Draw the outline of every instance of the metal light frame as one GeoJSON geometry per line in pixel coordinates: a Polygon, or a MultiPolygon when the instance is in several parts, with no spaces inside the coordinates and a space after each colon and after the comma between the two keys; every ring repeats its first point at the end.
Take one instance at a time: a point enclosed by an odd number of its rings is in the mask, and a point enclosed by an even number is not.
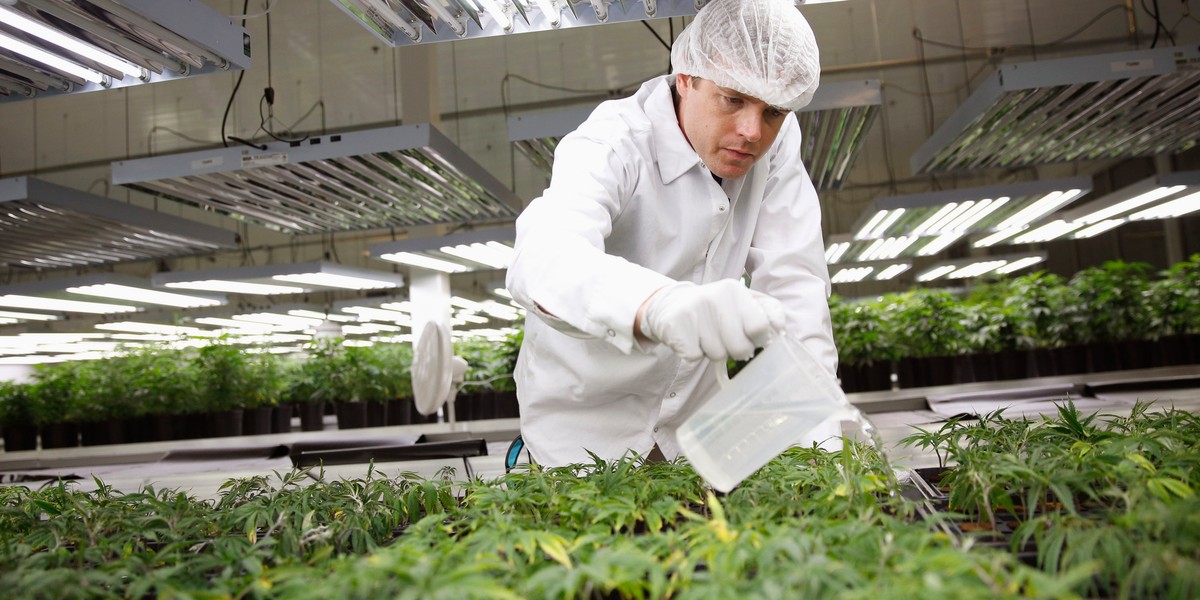
{"type": "Polygon", "coordinates": [[[938,191],[876,199],[859,217],[851,229],[852,233],[828,238],[828,244],[849,244],[840,254],[837,263],[905,257],[934,255],[974,233],[989,232],[1018,221],[1033,222],[1089,193],[1092,189],[1092,180],[1086,176],[938,191]],[[899,251],[894,253],[886,251],[888,246],[899,251]]]}
{"type": "Polygon", "coordinates": [[[708,0],[450,0],[443,3],[438,0],[330,0],[381,41],[392,46],[409,45],[552,30],[621,22],[632,22],[673,17],[694,16],[708,0]]]}
{"type": "Polygon", "coordinates": [[[230,147],[114,162],[113,183],[201,207],[287,233],[304,234],[437,224],[512,220],[522,207],[518,197],[434,127],[425,123],[310,137],[301,142],[271,142],[263,150],[245,147],[230,147]]]}
{"type": "Polygon", "coordinates": [[[924,282],[933,281],[944,278],[955,279],[965,279],[981,277],[986,275],[1005,274],[1030,267],[1045,261],[1048,255],[1045,251],[985,256],[979,256],[939,262],[924,269],[914,277],[917,282],[924,282]]]}
{"type": "Polygon", "coordinates": [[[496,267],[467,259],[461,256],[445,252],[443,248],[458,246],[467,246],[478,243],[498,242],[511,247],[515,240],[515,226],[506,226],[472,231],[437,237],[431,237],[403,240],[370,245],[369,250],[371,257],[393,263],[404,264],[411,266],[421,266],[413,263],[383,258],[388,255],[403,253],[413,254],[447,264],[447,269],[433,269],[453,273],[462,273],[489,270],[501,270],[496,267]]]}
{"type": "MultiPolygon", "coordinates": [[[[880,80],[854,80],[821,84],[810,104],[796,113],[802,134],[802,159],[816,188],[820,190],[840,189],[866,141],[866,135],[883,105],[880,80]]],[[[507,121],[509,141],[541,171],[549,176],[552,170],[554,150],[561,139],[584,122],[595,108],[591,107],[510,116],[507,121]]]]}
{"type": "Polygon", "coordinates": [[[1181,46],[1013,64],[999,67],[914,154],[910,162],[913,173],[992,168],[1008,168],[1037,164],[1175,153],[1194,147],[1200,136],[1200,83],[1200,46],[1181,46]]]}
{"type": "Polygon", "coordinates": [[[189,283],[214,280],[296,287],[303,288],[295,294],[319,291],[343,291],[356,288],[287,281],[279,278],[296,275],[314,274],[351,277],[376,280],[386,284],[372,289],[393,289],[403,287],[405,282],[403,275],[386,271],[350,267],[322,261],[299,263],[249,266],[190,271],[160,272],[151,276],[151,282],[154,286],[175,289],[195,289],[184,286],[189,283]]]}
{"type": "MultiPolygon", "coordinates": [[[[1195,207],[1190,212],[1200,211],[1200,170],[1159,174],[1142,180],[1081,205],[1043,219],[1035,226],[1020,234],[1010,236],[991,245],[1037,243],[1060,239],[1080,239],[1092,237],[1117,228],[1131,221],[1172,218],[1176,215],[1156,214],[1158,209],[1165,209],[1174,203],[1186,202],[1195,207]]],[[[976,247],[984,246],[984,240],[976,240],[976,247]]]]}
{"type": "Polygon", "coordinates": [[[238,239],[234,232],[202,224],[29,177],[0,179],[0,266],[11,268],[52,269],[200,254],[237,247],[238,239]]]}
{"type": "Polygon", "coordinates": [[[99,81],[92,81],[15,52],[0,50],[0,102],[119,88],[216,72],[249,68],[251,64],[250,37],[244,28],[202,2],[190,0],[15,0],[8,9],[95,51],[115,57],[141,74],[123,72],[87,56],[70,51],[10,25],[0,26],[0,31],[14,44],[27,45],[93,73],[99,81]]]}
{"type": "MultiPolygon", "coordinates": [[[[107,297],[101,297],[68,291],[72,288],[106,284],[113,284],[158,293],[164,291],[155,289],[151,282],[143,278],[113,273],[103,273],[41,280],[0,287],[0,310],[8,310],[3,302],[4,297],[12,295],[110,305],[127,306],[129,310],[116,310],[105,313],[95,313],[88,311],[63,310],[51,308],[24,307],[18,309],[26,312],[35,310],[53,313],[118,314],[128,314],[145,312],[149,310],[160,311],[178,311],[193,310],[192,308],[164,306],[158,303],[107,297]]],[[[223,294],[171,290],[172,293],[203,299],[212,302],[212,306],[226,305],[229,299],[223,294]]]]}
{"type": "Polygon", "coordinates": [[[837,265],[830,269],[830,275],[831,283],[835,285],[849,283],[857,283],[867,281],[892,281],[904,273],[910,272],[913,265],[912,260],[887,260],[885,261],[872,261],[837,265]],[[881,277],[885,274],[889,276],[881,277]]]}

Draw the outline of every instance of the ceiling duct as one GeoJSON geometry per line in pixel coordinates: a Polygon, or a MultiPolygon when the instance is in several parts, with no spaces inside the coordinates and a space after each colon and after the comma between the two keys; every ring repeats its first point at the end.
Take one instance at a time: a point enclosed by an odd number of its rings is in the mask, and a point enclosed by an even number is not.
{"type": "Polygon", "coordinates": [[[1192,148],[1200,137],[1200,121],[1193,116],[1200,112],[1200,46],[1149,49],[1145,50],[1005,65],[991,75],[911,157],[913,173],[995,168],[1008,168],[1038,164],[1176,153],[1192,148]]]}
{"type": "Polygon", "coordinates": [[[828,241],[827,260],[830,264],[886,260],[902,257],[935,255],[972,233],[1005,231],[1012,235],[1025,230],[1030,225],[1090,192],[1093,186],[1089,177],[1079,177],[978,187],[881,198],[874,201],[853,225],[851,234],[832,236],[828,241]]]}
{"type": "Polygon", "coordinates": [[[250,67],[250,41],[246,30],[202,2],[186,0],[11,0],[0,3],[0,102],[53,95],[111,89],[219,71],[250,67]]]}
{"type": "MultiPolygon", "coordinates": [[[[881,86],[879,80],[857,80],[821,84],[811,103],[797,113],[803,137],[802,158],[817,190],[840,189],[865,142],[866,135],[877,116],[882,103],[881,86]]],[[[560,140],[586,120],[594,108],[587,108],[544,113],[533,113],[508,117],[509,141],[540,170],[549,176],[552,167],[554,150],[560,140]]]]}
{"type": "Polygon", "coordinates": [[[0,266],[11,268],[51,269],[199,254],[238,246],[235,233],[28,177],[0,179],[0,266]]]}
{"type": "Polygon", "coordinates": [[[303,142],[273,142],[260,149],[241,147],[220,148],[113,163],[113,183],[201,207],[287,233],[303,234],[424,225],[512,220],[521,209],[520,199],[430,124],[416,124],[306,138],[303,142]]]}

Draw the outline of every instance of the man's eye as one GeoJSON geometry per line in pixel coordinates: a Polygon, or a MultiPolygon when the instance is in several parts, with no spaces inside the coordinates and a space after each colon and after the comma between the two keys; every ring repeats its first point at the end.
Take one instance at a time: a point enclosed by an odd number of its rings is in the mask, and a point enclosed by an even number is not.
{"type": "Polygon", "coordinates": [[[740,98],[726,96],[722,96],[724,103],[737,105],[742,103],[742,99],[740,98]]]}
{"type": "Polygon", "coordinates": [[[778,109],[770,109],[767,114],[769,118],[773,119],[777,119],[782,118],[786,116],[786,112],[778,109]]]}

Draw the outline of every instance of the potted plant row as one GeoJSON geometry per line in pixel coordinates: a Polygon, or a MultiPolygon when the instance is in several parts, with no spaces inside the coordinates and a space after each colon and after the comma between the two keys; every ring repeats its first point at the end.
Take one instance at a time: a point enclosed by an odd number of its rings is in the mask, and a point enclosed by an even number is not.
{"type": "Polygon", "coordinates": [[[1200,363],[1200,254],[1153,277],[1148,264],[1114,261],[1078,272],[1068,280],[1043,272],[985,282],[963,293],[923,288],[856,301],[833,298],[830,306],[843,386],[849,392],[889,389],[893,379],[903,388],[1200,363]]]}

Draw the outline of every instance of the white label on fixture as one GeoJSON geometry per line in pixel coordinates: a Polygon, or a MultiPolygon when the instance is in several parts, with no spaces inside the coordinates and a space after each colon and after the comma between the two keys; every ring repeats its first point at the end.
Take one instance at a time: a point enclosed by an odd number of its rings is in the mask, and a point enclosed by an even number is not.
{"type": "Polygon", "coordinates": [[[1112,72],[1127,72],[1147,70],[1154,68],[1153,59],[1147,58],[1145,59],[1122,61],[1111,63],[1112,72]]]}
{"type": "Polygon", "coordinates": [[[223,165],[223,156],[214,156],[195,160],[194,159],[191,163],[192,170],[196,171],[223,165]]]}
{"type": "Polygon", "coordinates": [[[285,151],[272,153],[253,155],[243,155],[241,162],[242,168],[252,168],[285,164],[288,162],[288,155],[285,151]]]}

